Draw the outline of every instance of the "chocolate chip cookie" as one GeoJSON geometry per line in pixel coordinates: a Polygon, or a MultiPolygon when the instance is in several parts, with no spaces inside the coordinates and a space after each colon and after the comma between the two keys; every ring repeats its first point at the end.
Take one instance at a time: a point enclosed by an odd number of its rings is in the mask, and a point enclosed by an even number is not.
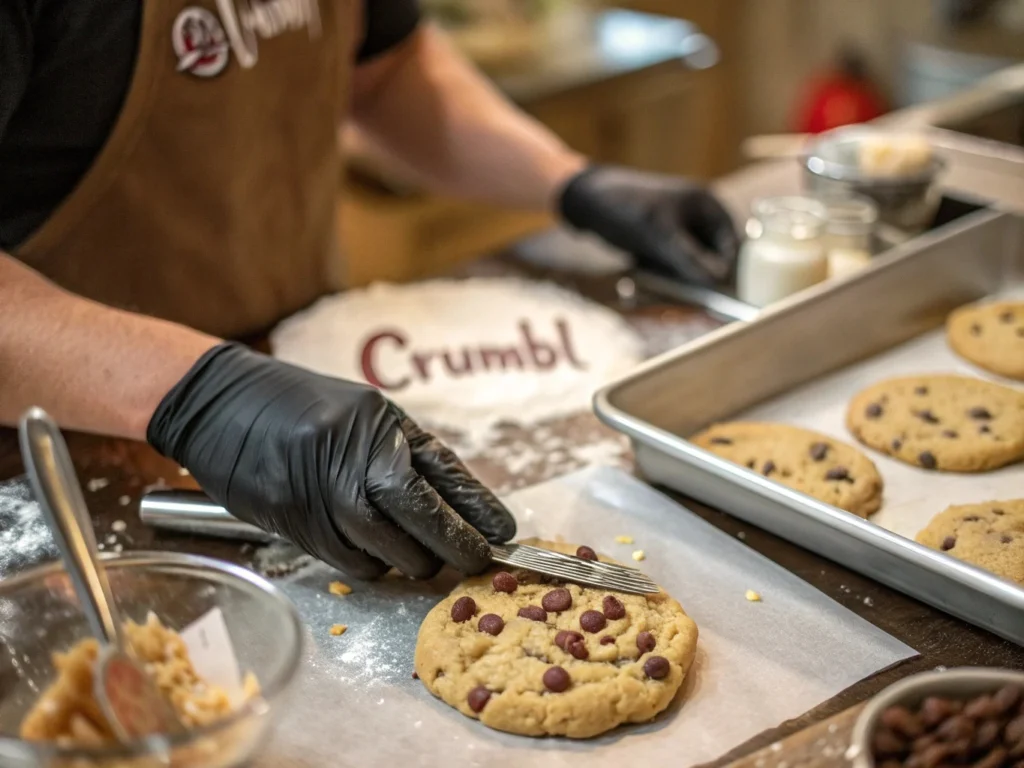
{"type": "MultiPolygon", "coordinates": [[[[419,631],[414,670],[430,692],[454,708],[494,729],[530,736],[560,735],[575,738],[593,737],[626,722],[646,722],[665,709],[676,695],[694,658],[698,629],[679,604],[664,593],[640,596],[567,584],[547,583],[534,573],[496,569],[464,581],[426,616],[419,631]]],[[[530,540],[523,542],[568,554],[578,554],[577,546],[530,540]]]]}
{"type": "Polygon", "coordinates": [[[968,305],[957,310],[949,316],[946,327],[948,343],[952,349],[965,359],[984,369],[1009,378],[1024,381],[1024,302],[1003,301],[968,305]]]}
{"type": "Polygon", "coordinates": [[[846,444],[815,432],[783,424],[750,422],[729,422],[715,425],[691,438],[694,444],[787,486],[864,518],[880,509],[884,483],[873,463],[860,451],[846,444]]]}
{"type": "Polygon", "coordinates": [[[968,377],[935,375],[892,379],[881,382],[857,394],[850,403],[847,414],[847,427],[862,443],[907,463],[928,469],[958,472],[977,472],[995,469],[1024,459],[1024,393],[986,381],[968,377]]]}
{"type": "Polygon", "coordinates": [[[917,536],[917,542],[983,568],[1011,581],[1024,585],[1024,500],[1008,501],[952,506],[936,516],[917,536]]]}

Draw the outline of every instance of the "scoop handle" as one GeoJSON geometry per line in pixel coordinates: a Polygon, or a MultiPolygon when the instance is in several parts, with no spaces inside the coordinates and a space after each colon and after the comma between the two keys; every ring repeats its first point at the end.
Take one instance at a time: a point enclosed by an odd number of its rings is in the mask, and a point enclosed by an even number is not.
{"type": "Polygon", "coordinates": [[[66,444],[58,427],[48,414],[39,408],[32,408],[23,415],[19,425],[19,439],[23,460],[35,495],[50,528],[93,634],[104,644],[124,648],[121,626],[105,571],[100,563],[97,544],[86,504],[66,444]]]}

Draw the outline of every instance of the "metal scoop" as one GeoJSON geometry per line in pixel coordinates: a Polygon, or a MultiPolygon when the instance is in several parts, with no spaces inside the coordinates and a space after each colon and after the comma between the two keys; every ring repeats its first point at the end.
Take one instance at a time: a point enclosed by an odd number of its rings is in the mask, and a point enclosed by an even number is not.
{"type": "Polygon", "coordinates": [[[99,561],[97,545],[86,505],[63,437],[53,420],[40,408],[32,408],[22,417],[19,427],[21,453],[36,497],[50,528],[91,629],[102,645],[94,673],[94,695],[116,737],[123,743],[159,734],[166,735],[182,732],[183,728],[173,709],[154,682],[131,654],[103,566],[99,561]]]}

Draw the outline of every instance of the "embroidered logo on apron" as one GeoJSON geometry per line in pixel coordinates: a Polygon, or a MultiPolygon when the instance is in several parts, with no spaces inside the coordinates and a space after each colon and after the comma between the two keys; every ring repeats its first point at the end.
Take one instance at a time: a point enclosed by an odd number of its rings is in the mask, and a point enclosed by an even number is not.
{"type": "Polygon", "coordinates": [[[204,8],[188,7],[181,12],[175,22],[173,30],[174,49],[179,59],[178,69],[202,77],[212,77],[223,71],[227,64],[230,52],[234,52],[240,66],[245,69],[252,68],[258,61],[258,38],[271,39],[285,32],[306,28],[311,38],[319,37],[321,29],[318,0],[215,0],[220,18],[204,8]]]}
{"type": "Polygon", "coordinates": [[[216,16],[206,9],[192,6],[182,10],[176,19],[172,31],[172,41],[174,50],[178,58],[178,71],[186,71],[198,77],[213,77],[221,73],[228,64],[230,49],[224,30],[216,16]]]}

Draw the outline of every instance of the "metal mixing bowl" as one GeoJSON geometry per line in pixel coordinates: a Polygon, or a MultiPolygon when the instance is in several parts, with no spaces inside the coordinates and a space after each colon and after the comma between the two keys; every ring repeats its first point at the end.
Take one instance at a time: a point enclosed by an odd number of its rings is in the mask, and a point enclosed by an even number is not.
{"type": "Polygon", "coordinates": [[[828,132],[813,142],[801,157],[805,187],[810,194],[817,197],[859,194],[873,199],[878,206],[880,221],[908,233],[915,233],[925,230],[932,224],[941,199],[941,192],[937,182],[946,165],[942,158],[934,153],[927,166],[920,172],[897,176],[867,176],[860,169],[860,145],[867,139],[899,138],[901,134],[869,126],[857,126],[828,132]]]}
{"type": "Polygon", "coordinates": [[[166,553],[137,553],[103,559],[122,616],[143,623],[151,610],[168,626],[179,631],[216,606],[223,614],[241,670],[252,672],[258,679],[262,695],[211,726],[192,730],[172,739],[158,738],[106,749],[67,750],[48,743],[25,742],[17,737],[22,718],[55,676],[51,653],[66,650],[90,633],[67,574],[59,563],[42,566],[0,581],[0,764],[8,768],[135,768],[165,766],[176,768],[231,768],[245,764],[264,741],[281,710],[283,698],[298,669],[303,645],[302,624],[291,602],[272,584],[246,569],[204,557],[166,553]]]}
{"type": "Polygon", "coordinates": [[[855,768],[875,768],[871,745],[878,720],[882,712],[894,705],[901,705],[913,708],[929,696],[940,696],[959,699],[965,699],[984,693],[991,693],[1010,683],[1024,685],[1024,672],[1003,669],[983,668],[959,668],[951,670],[928,672],[914,675],[890,686],[871,699],[856,720],[851,737],[851,745],[847,755],[855,768]]]}

